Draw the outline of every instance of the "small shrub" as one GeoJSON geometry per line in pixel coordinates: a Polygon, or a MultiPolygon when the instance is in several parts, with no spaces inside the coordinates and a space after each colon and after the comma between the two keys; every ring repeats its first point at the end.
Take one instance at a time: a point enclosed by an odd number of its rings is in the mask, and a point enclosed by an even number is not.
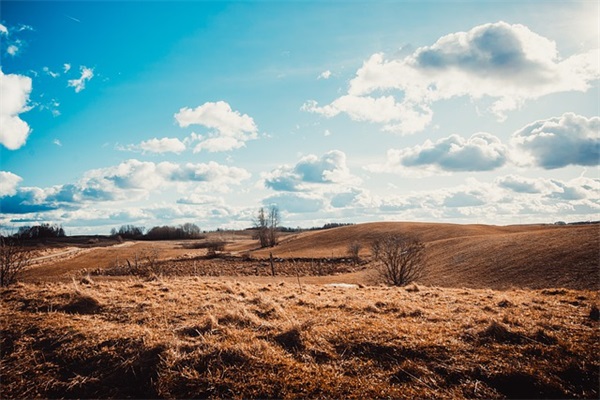
{"type": "Polygon", "coordinates": [[[372,243],[371,250],[373,259],[379,263],[379,272],[385,283],[396,286],[404,286],[418,279],[423,275],[424,269],[424,257],[425,245],[415,237],[409,235],[389,234],[379,238],[372,243]]]}
{"type": "Polygon", "coordinates": [[[67,304],[61,307],[60,306],[60,310],[71,314],[95,314],[99,312],[102,308],[100,304],[97,300],[90,296],[84,295],[78,292],[71,301],[67,304]]]}
{"type": "Polygon", "coordinates": [[[20,274],[31,262],[36,253],[28,248],[22,245],[18,239],[5,238],[0,235],[0,287],[4,287],[16,283],[20,274]]]}
{"type": "Polygon", "coordinates": [[[484,340],[486,339],[494,341],[501,343],[520,343],[522,340],[522,336],[511,331],[504,325],[495,321],[493,321],[486,329],[479,333],[479,337],[484,340]]]}
{"type": "Polygon", "coordinates": [[[600,311],[598,307],[595,304],[591,306],[591,307],[589,315],[589,318],[594,321],[599,321],[600,319],[600,311]]]}
{"type": "Polygon", "coordinates": [[[304,350],[305,346],[303,341],[301,328],[299,326],[295,326],[290,329],[286,331],[281,333],[274,338],[275,342],[277,343],[287,351],[293,353],[304,350]]]}

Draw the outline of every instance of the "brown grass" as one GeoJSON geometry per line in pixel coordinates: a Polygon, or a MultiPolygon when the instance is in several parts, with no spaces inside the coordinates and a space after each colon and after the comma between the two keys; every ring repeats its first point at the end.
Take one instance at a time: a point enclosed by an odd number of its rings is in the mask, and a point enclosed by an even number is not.
{"type": "Polygon", "coordinates": [[[227,281],[196,277],[145,279],[132,278],[115,282],[94,280],[63,283],[21,284],[1,292],[0,323],[1,331],[0,398],[98,398],[316,398],[544,398],[598,398],[600,341],[598,324],[589,313],[598,302],[598,292],[557,289],[541,291],[510,290],[446,289],[421,285],[406,289],[378,287],[346,288],[303,284],[301,293],[297,284],[275,280],[263,283],[227,281]]]}

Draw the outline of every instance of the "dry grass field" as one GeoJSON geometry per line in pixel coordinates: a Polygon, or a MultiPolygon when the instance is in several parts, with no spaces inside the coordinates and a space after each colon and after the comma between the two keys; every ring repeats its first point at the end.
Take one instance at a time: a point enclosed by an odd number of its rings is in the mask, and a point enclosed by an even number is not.
{"type": "Polygon", "coordinates": [[[117,282],[95,282],[88,278],[70,283],[22,284],[3,291],[0,318],[2,327],[1,398],[79,397],[146,398],[386,398],[598,398],[598,382],[600,339],[593,305],[598,303],[598,292],[559,289],[531,291],[517,290],[446,289],[413,285],[406,288],[299,285],[286,282],[263,284],[194,277],[190,278],[146,279],[132,278],[117,282]]]}
{"type": "Polygon", "coordinates": [[[260,250],[247,232],[210,237],[228,242],[223,255],[213,258],[192,242],[130,242],[110,247],[87,248],[73,253],[58,253],[25,271],[23,282],[0,291],[0,398],[530,398],[598,398],[600,361],[599,301],[600,225],[562,226],[541,225],[500,227],[476,225],[377,223],[285,235],[277,248],[260,250]],[[408,232],[416,235],[425,243],[427,262],[424,278],[404,288],[380,286],[375,278],[369,243],[383,233],[408,232]],[[151,252],[157,255],[156,263],[134,276],[130,266],[151,252]],[[353,240],[363,244],[360,264],[347,260],[347,247],[353,240]],[[272,277],[268,253],[273,253],[277,276],[272,277]]]}

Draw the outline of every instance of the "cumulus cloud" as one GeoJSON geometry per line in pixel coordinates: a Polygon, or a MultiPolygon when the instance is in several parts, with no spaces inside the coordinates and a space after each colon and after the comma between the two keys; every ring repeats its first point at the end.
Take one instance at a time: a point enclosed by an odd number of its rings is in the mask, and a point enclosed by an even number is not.
{"type": "Polygon", "coordinates": [[[8,31],[7,27],[2,24],[0,24],[0,34],[7,35],[8,35],[8,31]]]}
{"type": "Polygon", "coordinates": [[[146,141],[142,141],[139,146],[141,150],[145,152],[156,153],[164,153],[168,152],[179,153],[185,150],[186,148],[185,144],[176,138],[165,138],[167,137],[159,139],[155,138],[146,141]]]}
{"type": "Polygon", "coordinates": [[[21,177],[17,175],[7,171],[0,171],[0,197],[5,196],[11,196],[16,194],[18,185],[22,181],[21,177]]]}
{"type": "Polygon", "coordinates": [[[80,78],[68,80],[68,87],[73,87],[76,93],[78,93],[85,89],[86,85],[86,82],[90,81],[94,77],[94,73],[92,68],[84,67],[86,66],[81,66],[80,69],[81,74],[80,78]]]}
{"type": "Polygon", "coordinates": [[[516,193],[526,193],[530,194],[547,193],[557,189],[557,186],[548,180],[542,179],[535,179],[513,175],[508,175],[506,176],[497,178],[495,182],[501,187],[512,191],[516,193]]]}
{"type": "Polygon", "coordinates": [[[69,71],[71,68],[71,64],[67,63],[64,63],[63,65],[63,69],[64,73],[70,72],[69,71]]]}
{"type": "Polygon", "coordinates": [[[600,76],[599,50],[574,55],[565,59],[559,57],[555,42],[533,32],[523,25],[500,22],[477,26],[467,32],[452,33],[442,37],[432,45],[419,48],[404,58],[387,58],[381,53],[374,54],[363,64],[349,84],[348,94],[336,99],[330,105],[320,106],[314,101],[307,102],[302,109],[329,117],[346,112],[352,119],[384,123],[387,130],[403,133],[411,133],[421,130],[431,122],[430,105],[437,101],[463,96],[476,100],[487,97],[494,101],[489,110],[501,120],[506,117],[506,112],[519,108],[523,103],[549,94],[570,91],[587,91],[600,76]],[[401,102],[392,94],[387,94],[396,91],[400,92],[401,102]],[[356,111],[357,103],[363,106],[362,111],[356,111]],[[376,93],[386,92],[385,96],[376,93]]]}
{"type": "Polygon", "coordinates": [[[243,147],[247,141],[258,138],[258,129],[252,117],[233,110],[227,102],[221,101],[217,102],[208,102],[193,109],[186,107],[180,109],[174,116],[180,127],[187,127],[191,125],[199,125],[211,129],[207,136],[200,135],[196,135],[195,138],[199,143],[194,147],[194,152],[198,152],[204,150],[211,152],[221,152],[243,147]]]}
{"type": "Polygon", "coordinates": [[[14,74],[4,74],[0,68],[0,143],[10,150],[16,150],[24,145],[31,131],[29,125],[18,116],[29,110],[28,104],[29,98],[32,88],[32,82],[31,78],[25,76],[14,74]]]}
{"type": "Polygon", "coordinates": [[[345,112],[353,121],[364,121],[384,124],[383,129],[385,131],[396,132],[406,134],[410,134],[423,130],[431,121],[433,113],[427,104],[418,105],[414,103],[402,102],[399,104],[393,96],[385,96],[377,97],[365,96],[345,95],[333,101],[330,105],[320,107],[316,101],[308,101],[302,105],[301,110],[313,113],[317,113],[327,117],[332,117],[345,112]]]}
{"type": "Polygon", "coordinates": [[[600,117],[587,118],[573,113],[566,113],[559,117],[536,121],[524,127],[513,134],[511,142],[521,153],[522,161],[531,163],[546,169],[553,169],[573,165],[591,166],[600,164],[600,117]]]}
{"type": "Polygon", "coordinates": [[[305,191],[314,188],[314,184],[328,184],[347,185],[360,183],[360,179],[351,174],[347,165],[345,153],[338,150],[332,150],[319,158],[315,155],[309,155],[301,158],[296,165],[292,167],[287,165],[281,166],[269,173],[263,175],[265,186],[278,191],[305,191]]]}
{"type": "Polygon", "coordinates": [[[477,133],[466,139],[457,135],[452,135],[434,142],[427,139],[423,145],[402,149],[390,149],[387,153],[387,161],[383,164],[368,165],[366,169],[373,172],[414,172],[410,169],[422,167],[430,172],[443,171],[486,171],[493,170],[502,166],[508,161],[508,150],[497,137],[487,133],[477,133]]]}
{"type": "Polygon", "coordinates": [[[78,208],[84,204],[111,201],[130,201],[148,197],[152,192],[170,187],[177,189],[177,185],[185,185],[178,188],[185,192],[197,191],[226,192],[229,186],[238,185],[251,176],[245,169],[221,165],[215,162],[194,164],[194,163],[179,164],[167,162],[155,163],[131,159],[114,166],[87,171],[78,182],[44,188],[13,188],[18,182],[14,176],[3,174],[0,178],[6,181],[6,194],[1,203],[3,212],[10,213],[24,213],[48,211],[60,208],[78,208]]]}

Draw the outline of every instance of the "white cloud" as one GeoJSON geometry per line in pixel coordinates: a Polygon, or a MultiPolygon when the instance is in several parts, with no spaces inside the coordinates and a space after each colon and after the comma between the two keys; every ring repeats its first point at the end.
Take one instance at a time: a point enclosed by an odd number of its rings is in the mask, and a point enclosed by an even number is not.
{"type": "Polygon", "coordinates": [[[2,185],[2,196],[0,206],[4,213],[15,214],[43,213],[59,209],[73,211],[90,205],[108,202],[118,202],[123,205],[132,202],[138,202],[142,199],[147,199],[151,194],[171,190],[181,193],[193,193],[191,200],[202,193],[227,192],[230,186],[237,186],[252,175],[245,169],[221,165],[215,162],[195,164],[191,163],[181,164],[167,162],[155,163],[131,159],[114,166],[87,171],[78,182],[44,188],[16,188],[21,178],[11,173],[0,173],[0,181],[2,185]]]}
{"type": "Polygon", "coordinates": [[[165,137],[160,139],[154,138],[146,141],[142,141],[139,146],[140,149],[145,152],[156,153],[164,153],[168,152],[179,153],[185,150],[186,148],[185,144],[176,138],[169,138],[165,137]]]}
{"type": "Polygon", "coordinates": [[[559,57],[555,42],[539,35],[522,25],[500,22],[478,26],[467,32],[453,33],[442,37],[431,46],[421,47],[408,56],[397,59],[386,59],[384,54],[378,53],[370,57],[357,72],[355,78],[351,80],[347,94],[322,107],[313,101],[307,102],[303,109],[330,117],[344,112],[354,120],[384,123],[386,130],[407,133],[417,132],[429,124],[432,116],[430,105],[437,101],[463,96],[476,100],[488,97],[494,101],[490,109],[501,120],[505,118],[506,112],[518,108],[527,101],[536,99],[549,94],[570,91],[586,91],[600,76],[598,49],[563,59],[559,57]],[[395,91],[401,92],[401,101],[396,99],[395,91]],[[385,96],[375,94],[385,92],[385,96]]]}
{"type": "Polygon", "coordinates": [[[548,169],[560,168],[570,165],[578,165],[591,166],[600,164],[600,117],[587,118],[573,113],[565,113],[560,117],[556,117],[545,120],[536,121],[524,127],[513,134],[511,143],[520,153],[522,162],[536,165],[548,169]]]}
{"type": "Polygon", "coordinates": [[[64,73],[70,72],[69,71],[71,68],[71,64],[67,63],[64,63],[63,65],[63,69],[64,73]]]}
{"type": "Polygon", "coordinates": [[[194,152],[205,150],[212,152],[227,151],[245,146],[246,142],[257,138],[258,129],[253,119],[246,114],[241,114],[237,111],[233,111],[228,103],[221,101],[216,102],[208,102],[194,109],[186,107],[180,109],[174,116],[180,127],[187,127],[191,125],[200,125],[213,130],[209,132],[207,136],[197,135],[194,137],[201,142],[194,148],[194,152]]]}
{"type": "Polygon", "coordinates": [[[25,76],[14,74],[4,74],[0,68],[0,143],[10,150],[16,150],[24,145],[31,130],[28,124],[19,117],[20,114],[25,112],[30,109],[27,105],[32,88],[32,82],[31,78],[25,76]]]}
{"type": "Polygon", "coordinates": [[[22,181],[21,177],[17,175],[7,171],[0,171],[0,197],[7,196],[11,196],[16,194],[18,185],[22,181]]]}
{"type": "Polygon", "coordinates": [[[2,24],[0,24],[0,34],[8,35],[8,31],[7,27],[2,24]]]}
{"type": "Polygon", "coordinates": [[[54,139],[53,142],[53,144],[57,145],[55,146],[61,147],[63,146],[60,140],[58,139],[54,139]]]}
{"type": "Polygon", "coordinates": [[[317,102],[313,101],[309,101],[303,104],[301,110],[314,113],[317,113],[329,118],[337,115],[341,113],[346,113],[353,121],[364,121],[385,124],[382,130],[405,134],[409,134],[421,131],[431,122],[433,113],[427,105],[419,105],[407,102],[398,103],[393,96],[388,96],[374,97],[366,96],[344,95],[325,106],[319,107],[317,102]]]}
{"type": "Polygon", "coordinates": [[[501,187],[512,191],[516,193],[527,193],[531,194],[542,193],[550,193],[554,190],[558,190],[558,186],[548,180],[542,179],[535,179],[512,175],[508,175],[506,176],[497,178],[495,182],[501,187]]]}
{"type": "Polygon", "coordinates": [[[502,167],[508,160],[508,150],[497,137],[487,133],[477,133],[466,139],[457,135],[452,135],[434,142],[426,140],[424,144],[410,148],[400,149],[390,149],[387,153],[387,161],[383,164],[368,165],[366,169],[373,172],[386,172],[413,173],[412,168],[423,168],[431,172],[448,171],[487,171],[502,167]]]}
{"type": "Polygon", "coordinates": [[[188,196],[178,199],[177,203],[181,204],[200,205],[214,205],[225,206],[224,198],[207,195],[194,193],[188,196]]]}
{"type": "Polygon", "coordinates": [[[43,71],[48,75],[53,78],[56,78],[61,75],[58,73],[56,73],[50,70],[49,67],[45,66],[44,68],[43,66],[43,71]]]}
{"type": "Polygon", "coordinates": [[[332,76],[332,72],[329,70],[324,70],[318,77],[318,79],[328,79],[332,76]]]}
{"type": "Polygon", "coordinates": [[[10,56],[14,56],[18,53],[20,48],[15,44],[12,44],[8,46],[6,51],[10,56]]]}
{"type": "Polygon", "coordinates": [[[78,93],[85,89],[86,82],[91,80],[94,76],[93,68],[84,67],[86,66],[80,66],[81,77],[77,79],[68,80],[68,87],[74,87],[76,93],[78,93]]]}
{"type": "Polygon", "coordinates": [[[200,152],[204,150],[211,152],[220,152],[227,151],[243,147],[245,144],[245,140],[241,140],[237,138],[229,136],[221,136],[204,138],[203,136],[199,136],[200,143],[199,143],[194,147],[193,152],[196,153],[200,152]]]}
{"type": "Polygon", "coordinates": [[[296,193],[278,193],[263,200],[263,204],[268,205],[276,205],[283,212],[296,214],[320,212],[324,210],[326,206],[326,201],[320,196],[316,194],[296,193]]]}
{"type": "Polygon", "coordinates": [[[351,174],[346,162],[346,154],[338,150],[333,150],[328,152],[319,158],[315,155],[309,155],[301,158],[294,167],[283,165],[272,171],[263,175],[265,186],[278,191],[296,191],[317,190],[316,185],[322,184],[329,185],[352,185],[360,183],[360,179],[351,174]]]}

